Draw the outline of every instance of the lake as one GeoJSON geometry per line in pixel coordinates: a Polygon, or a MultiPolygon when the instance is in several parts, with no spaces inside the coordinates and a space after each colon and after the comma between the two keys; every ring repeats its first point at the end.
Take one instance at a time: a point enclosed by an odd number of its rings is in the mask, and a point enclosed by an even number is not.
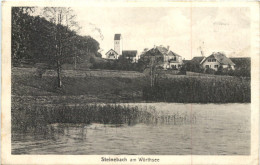
{"type": "Polygon", "coordinates": [[[250,155],[250,108],[251,104],[189,104],[167,103],[134,103],[128,105],[137,105],[148,111],[154,111],[160,116],[166,116],[161,122],[146,124],[142,123],[138,123],[134,125],[117,125],[93,123],[88,125],[84,124],[50,124],[45,131],[20,133],[18,132],[12,133],[12,154],[43,154],[100,155],[104,154],[109,155],[125,154],[128,155],[216,155],[250,155]],[[174,113],[176,120],[167,119],[167,116],[172,116],[174,113]]]}

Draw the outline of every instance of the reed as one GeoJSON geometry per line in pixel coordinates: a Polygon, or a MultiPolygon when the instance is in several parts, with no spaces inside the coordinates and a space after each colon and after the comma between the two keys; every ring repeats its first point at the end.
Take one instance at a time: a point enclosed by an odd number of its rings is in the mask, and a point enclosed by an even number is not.
{"type": "Polygon", "coordinates": [[[139,110],[137,106],[133,106],[112,104],[88,104],[90,105],[78,106],[21,106],[23,105],[12,106],[12,129],[19,129],[25,131],[31,129],[44,129],[48,124],[59,123],[79,123],[88,124],[92,123],[113,124],[125,124],[132,125],[138,123],[145,123],[149,122],[151,117],[153,116],[150,112],[144,111],[139,110]]]}
{"type": "Polygon", "coordinates": [[[241,78],[233,77],[226,77],[187,77],[172,79],[166,79],[168,78],[161,79],[152,87],[147,86],[143,88],[143,100],[150,101],[169,102],[192,103],[234,103],[238,102],[243,103],[251,101],[251,93],[250,80],[241,78]]]}
{"type": "Polygon", "coordinates": [[[195,114],[191,115],[186,113],[180,113],[176,112],[170,114],[155,110],[155,107],[147,107],[113,104],[90,104],[82,106],[27,106],[19,104],[21,105],[12,106],[11,118],[12,122],[12,131],[19,131],[26,132],[30,130],[39,130],[37,131],[45,130],[49,124],[60,123],[85,124],[97,123],[106,124],[113,124],[120,125],[124,124],[131,125],[139,124],[140,123],[153,125],[162,124],[172,124],[176,125],[193,123],[197,120],[195,114]]]}

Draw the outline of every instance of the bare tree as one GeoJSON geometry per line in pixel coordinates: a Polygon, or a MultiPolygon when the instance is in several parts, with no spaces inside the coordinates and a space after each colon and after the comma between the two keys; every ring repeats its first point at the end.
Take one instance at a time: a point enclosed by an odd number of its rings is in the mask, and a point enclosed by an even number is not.
{"type": "Polygon", "coordinates": [[[62,87],[62,78],[61,74],[62,66],[62,60],[67,57],[64,57],[67,55],[65,49],[65,44],[70,42],[69,30],[74,31],[75,31],[79,30],[79,26],[75,20],[76,15],[72,13],[74,12],[71,8],[59,7],[45,7],[43,13],[43,14],[46,19],[54,24],[53,28],[48,30],[51,30],[54,38],[55,47],[55,51],[54,60],[55,60],[57,69],[58,87],[62,87]]]}

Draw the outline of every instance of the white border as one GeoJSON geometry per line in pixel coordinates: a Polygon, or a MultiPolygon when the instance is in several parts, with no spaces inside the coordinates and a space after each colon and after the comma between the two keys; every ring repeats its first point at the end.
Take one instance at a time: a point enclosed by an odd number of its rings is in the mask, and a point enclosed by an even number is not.
{"type": "MultiPolygon", "coordinates": [[[[100,161],[101,156],[97,155],[11,155],[11,96],[11,18],[11,6],[67,6],[80,7],[78,6],[89,7],[250,7],[251,11],[251,64],[252,68],[251,75],[251,130],[251,156],[199,156],[195,155],[177,156],[161,156],[157,155],[149,156],[151,158],[160,158],[160,164],[219,164],[227,165],[258,164],[259,115],[259,46],[259,3],[255,2],[242,2],[238,3],[232,2],[158,2],[118,2],[104,1],[99,3],[92,1],[85,2],[79,1],[76,3],[72,1],[53,1],[37,2],[2,2],[2,130],[1,134],[2,140],[2,164],[137,164],[139,163],[124,163],[120,162],[116,163],[104,163],[100,161]]],[[[137,158],[137,156],[126,155],[114,156],[117,157],[137,158]]],[[[153,165],[158,163],[149,163],[153,165]]],[[[143,164],[150,164],[148,163],[140,163],[143,164]]]]}

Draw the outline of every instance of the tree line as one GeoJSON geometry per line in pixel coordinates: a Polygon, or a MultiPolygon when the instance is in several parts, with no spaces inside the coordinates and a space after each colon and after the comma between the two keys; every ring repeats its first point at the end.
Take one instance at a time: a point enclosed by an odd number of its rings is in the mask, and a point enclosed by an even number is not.
{"type": "Polygon", "coordinates": [[[98,56],[101,55],[97,52],[100,48],[98,42],[90,36],[83,36],[77,35],[76,31],[71,30],[67,27],[60,24],[62,23],[55,24],[49,21],[45,18],[38,16],[33,16],[29,15],[29,12],[33,12],[34,9],[32,8],[12,7],[12,12],[12,62],[18,63],[22,60],[33,60],[37,63],[38,62],[46,62],[44,61],[52,62],[55,54],[55,47],[57,40],[55,42],[55,29],[59,30],[58,34],[63,37],[61,41],[63,42],[62,51],[64,52],[64,56],[63,61],[69,63],[76,55],[83,58],[83,57],[88,55],[88,53],[93,53],[98,56]]]}
{"type": "MultiPolygon", "coordinates": [[[[79,27],[75,21],[75,16],[71,8],[55,7],[50,7],[42,8],[43,12],[43,16],[34,16],[30,15],[35,11],[35,8],[27,7],[12,7],[12,29],[11,43],[12,51],[11,55],[12,61],[12,66],[19,66],[20,63],[25,60],[29,61],[34,64],[37,63],[45,63],[49,66],[57,69],[58,76],[61,73],[61,68],[62,64],[66,63],[70,63],[83,62],[86,57],[95,54],[93,55],[101,57],[101,54],[97,52],[100,48],[98,42],[90,36],[81,36],[77,34],[77,30],[79,27]]],[[[62,80],[58,80],[58,86],[62,86],[61,81],[62,80]]],[[[57,79],[61,79],[60,75],[57,79]]]]}

